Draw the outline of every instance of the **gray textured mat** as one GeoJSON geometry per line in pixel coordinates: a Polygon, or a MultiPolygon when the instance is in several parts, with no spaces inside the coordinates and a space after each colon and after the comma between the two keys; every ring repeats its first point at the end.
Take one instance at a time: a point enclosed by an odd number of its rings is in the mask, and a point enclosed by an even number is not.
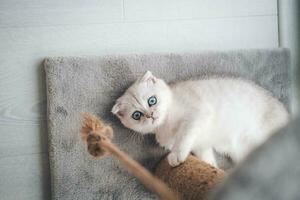
{"type": "Polygon", "coordinates": [[[152,136],[142,137],[124,128],[110,112],[113,103],[135,79],[147,70],[151,71],[157,76],[163,78],[167,81],[175,81],[212,75],[232,75],[252,80],[263,87],[269,90],[277,97],[287,105],[289,101],[290,72],[288,51],[283,49],[275,49],[273,50],[246,50],[222,52],[205,52],[197,54],[165,54],[109,56],[99,57],[72,57],[50,58],[46,59],[45,64],[47,83],[48,120],[49,142],[49,150],[53,199],[151,199],[155,197],[122,169],[115,160],[108,157],[98,160],[91,158],[88,154],[79,136],[80,120],[80,113],[88,111],[97,114],[112,125],[115,131],[115,142],[147,168],[152,169],[165,153],[162,149],[157,146],[152,136]]]}

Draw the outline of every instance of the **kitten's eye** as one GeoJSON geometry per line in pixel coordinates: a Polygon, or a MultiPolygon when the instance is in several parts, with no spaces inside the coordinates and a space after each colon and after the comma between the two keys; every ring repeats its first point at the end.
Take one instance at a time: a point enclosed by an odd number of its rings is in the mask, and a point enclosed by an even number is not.
{"type": "Polygon", "coordinates": [[[148,104],[150,107],[156,104],[157,102],[157,100],[155,96],[151,96],[148,100],[148,104]]]}
{"type": "Polygon", "coordinates": [[[140,119],[143,114],[139,111],[135,111],[134,113],[133,111],[132,118],[135,120],[140,120],[140,119]]]}

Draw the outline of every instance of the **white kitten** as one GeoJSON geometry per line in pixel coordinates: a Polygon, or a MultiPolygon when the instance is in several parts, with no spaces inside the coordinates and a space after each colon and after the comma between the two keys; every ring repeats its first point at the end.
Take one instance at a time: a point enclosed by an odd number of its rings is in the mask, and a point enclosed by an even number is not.
{"type": "Polygon", "coordinates": [[[268,92],[262,88],[250,82],[239,79],[225,78],[215,78],[203,80],[180,82],[169,86],[162,80],[155,77],[148,71],[130,87],[127,90],[117,101],[112,110],[126,127],[144,134],[149,133],[154,133],[159,144],[164,147],[168,148],[171,152],[168,156],[169,165],[176,166],[185,161],[189,153],[192,153],[201,159],[215,166],[217,165],[214,155],[213,149],[221,153],[227,154],[236,162],[240,161],[252,150],[267,139],[272,133],[286,124],[288,120],[288,113],[282,104],[268,92]]]}

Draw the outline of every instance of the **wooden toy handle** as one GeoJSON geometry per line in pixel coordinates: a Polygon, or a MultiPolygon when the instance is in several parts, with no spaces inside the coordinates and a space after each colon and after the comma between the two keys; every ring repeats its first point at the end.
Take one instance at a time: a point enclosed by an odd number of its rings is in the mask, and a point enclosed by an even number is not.
{"type": "Polygon", "coordinates": [[[104,142],[101,142],[101,146],[106,149],[110,152],[112,156],[116,157],[127,170],[136,177],[147,187],[152,191],[156,193],[161,199],[168,200],[174,200],[178,199],[178,196],[177,196],[159,179],[154,176],[147,170],[137,162],[130,157],[116,146],[110,142],[106,141],[102,141],[104,142]]]}

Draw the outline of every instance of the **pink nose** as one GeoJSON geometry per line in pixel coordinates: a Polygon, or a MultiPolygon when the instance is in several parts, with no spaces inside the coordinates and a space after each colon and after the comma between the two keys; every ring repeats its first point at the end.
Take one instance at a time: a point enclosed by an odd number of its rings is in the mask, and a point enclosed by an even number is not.
{"type": "Polygon", "coordinates": [[[153,116],[153,112],[151,112],[151,114],[146,113],[145,115],[147,118],[151,118],[153,116]]]}

